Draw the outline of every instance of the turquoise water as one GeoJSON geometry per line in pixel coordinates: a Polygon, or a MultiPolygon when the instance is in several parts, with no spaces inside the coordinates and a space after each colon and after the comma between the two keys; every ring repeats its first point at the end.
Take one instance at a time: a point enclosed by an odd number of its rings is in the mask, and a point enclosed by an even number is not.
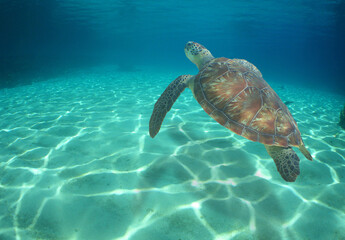
{"type": "Polygon", "coordinates": [[[148,122],[155,101],[169,83],[179,72],[151,69],[134,73],[118,72],[115,66],[105,66],[68,73],[64,76],[22,87],[1,90],[0,105],[1,170],[0,239],[193,239],[344,239],[345,233],[345,177],[345,133],[337,125],[340,106],[345,100],[345,96],[289,85],[271,84],[284,101],[294,101],[288,106],[299,125],[304,140],[313,157],[313,163],[307,160],[298,152],[301,162],[301,174],[295,183],[287,183],[282,180],[273,162],[261,144],[252,142],[230,132],[218,124],[205,113],[193,97],[189,89],[182,94],[165,120],[159,134],[152,140],[148,134],[148,122]]]}
{"type": "Polygon", "coordinates": [[[0,169],[0,240],[233,240],[296,240],[345,240],[345,131],[338,125],[340,112],[345,102],[344,60],[345,2],[320,0],[272,1],[205,1],[73,0],[52,0],[38,1],[0,0],[0,169]],[[294,183],[287,183],[280,176],[273,161],[262,144],[252,142],[224,128],[207,115],[188,89],[183,92],[167,115],[158,135],[153,139],[149,136],[149,121],[155,102],[170,83],[182,74],[197,74],[197,69],[185,56],[183,49],[186,42],[192,40],[205,45],[215,57],[222,57],[246,59],[258,67],[267,81],[286,104],[298,124],[303,139],[314,160],[309,162],[296,148],[300,161],[300,175],[294,183]]]}

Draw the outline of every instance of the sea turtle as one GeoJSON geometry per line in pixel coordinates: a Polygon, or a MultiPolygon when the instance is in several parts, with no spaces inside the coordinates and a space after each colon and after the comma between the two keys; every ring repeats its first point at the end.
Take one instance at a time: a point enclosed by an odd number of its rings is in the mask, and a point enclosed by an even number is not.
{"type": "Polygon", "coordinates": [[[243,59],[214,58],[208,49],[200,44],[190,41],[185,46],[185,53],[189,60],[196,64],[199,70],[198,74],[194,76],[190,75],[181,75],[170,84],[162,94],[155,104],[149,125],[149,133],[153,139],[159,131],[164,118],[176,100],[186,87],[191,89],[195,98],[205,111],[209,115],[220,124],[226,128],[252,141],[259,142],[264,145],[268,153],[273,159],[280,174],[285,181],[294,182],[300,173],[299,164],[299,158],[292,148],[292,146],[298,147],[299,149],[307,159],[312,160],[312,157],[306,148],[302,140],[301,135],[296,123],[288,109],[275,92],[263,78],[261,73],[254,65],[243,59]]]}

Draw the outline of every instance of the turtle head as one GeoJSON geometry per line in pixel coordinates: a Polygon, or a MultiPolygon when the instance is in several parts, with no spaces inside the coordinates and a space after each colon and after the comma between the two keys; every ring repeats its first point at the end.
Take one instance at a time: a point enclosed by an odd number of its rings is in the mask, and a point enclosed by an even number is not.
{"type": "Polygon", "coordinates": [[[208,50],[203,46],[202,45],[192,41],[190,41],[185,45],[185,49],[184,50],[187,57],[190,61],[197,65],[200,71],[201,70],[205,64],[214,58],[210,52],[209,50],[208,50]]]}

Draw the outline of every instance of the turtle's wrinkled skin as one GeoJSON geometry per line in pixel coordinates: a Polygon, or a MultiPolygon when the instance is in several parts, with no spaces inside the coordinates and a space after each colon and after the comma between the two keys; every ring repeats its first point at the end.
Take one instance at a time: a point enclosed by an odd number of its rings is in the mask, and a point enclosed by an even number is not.
{"type": "Polygon", "coordinates": [[[188,42],[185,47],[185,54],[199,68],[199,72],[196,76],[188,75],[184,75],[180,76],[171,83],[156,102],[150,121],[150,136],[153,137],[158,133],[165,116],[171,108],[173,104],[186,87],[191,89],[195,98],[205,111],[209,115],[220,124],[233,132],[250,140],[264,144],[268,153],[273,159],[279,172],[285,181],[291,182],[295,181],[300,172],[299,167],[299,159],[297,155],[291,147],[293,146],[298,147],[303,154],[307,159],[312,160],[311,155],[305,147],[299,130],[297,124],[286,106],[274,91],[263,78],[261,72],[252,64],[245,60],[240,59],[214,58],[210,52],[203,46],[194,42],[188,42]]]}

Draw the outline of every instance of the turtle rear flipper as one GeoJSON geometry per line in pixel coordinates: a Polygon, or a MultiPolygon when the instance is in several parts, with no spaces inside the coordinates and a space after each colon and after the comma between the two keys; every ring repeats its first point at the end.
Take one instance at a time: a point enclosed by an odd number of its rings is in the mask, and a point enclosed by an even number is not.
{"type": "Polygon", "coordinates": [[[276,165],[278,171],[284,180],[288,182],[294,182],[300,173],[299,165],[299,161],[300,161],[297,155],[291,147],[287,147],[271,146],[265,145],[266,149],[269,154],[273,159],[276,165]]]}
{"type": "Polygon", "coordinates": [[[149,124],[149,132],[151,137],[154,138],[159,131],[163,121],[167,113],[171,108],[174,103],[187,86],[188,81],[189,81],[192,76],[193,75],[181,75],[176,79],[172,82],[169,85],[162,94],[159,98],[155,104],[152,115],[151,116],[149,124]]]}

